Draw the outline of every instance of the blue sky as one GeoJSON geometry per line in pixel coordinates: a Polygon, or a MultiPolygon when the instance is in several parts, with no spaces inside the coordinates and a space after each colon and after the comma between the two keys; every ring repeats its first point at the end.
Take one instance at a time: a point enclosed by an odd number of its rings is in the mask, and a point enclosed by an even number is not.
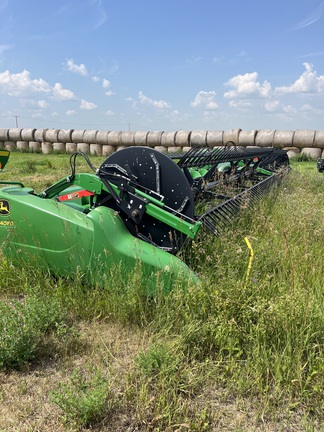
{"type": "Polygon", "coordinates": [[[21,127],[76,129],[129,130],[226,130],[234,128],[251,129],[324,129],[324,0],[79,0],[0,0],[0,128],[21,127]]]}

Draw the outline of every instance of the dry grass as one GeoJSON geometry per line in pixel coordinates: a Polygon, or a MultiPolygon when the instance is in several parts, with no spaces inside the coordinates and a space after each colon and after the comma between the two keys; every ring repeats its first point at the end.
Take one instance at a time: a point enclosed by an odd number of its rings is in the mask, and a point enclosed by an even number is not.
{"type": "MultiPolygon", "coordinates": [[[[68,427],[62,423],[60,410],[52,403],[51,394],[58,387],[58,383],[66,381],[73,371],[78,368],[85,370],[89,367],[97,367],[104,370],[113,387],[116,394],[122,394],[125,389],[127,376],[134,366],[134,358],[138,352],[145,348],[148,343],[148,338],[145,332],[120,326],[113,323],[95,322],[80,325],[79,330],[80,335],[79,348],[76,352],[51,358],[44,357],[36,364],[28,366],[21,371],[1,372],[0,377],[1,388],[0,423],[0,431],[12,431],[23,432],[38,431],[47,432],[73,430],[79,430],[78,428],[68,427]]],[[[110,418],[104,420],[97,429],[116,431],[116,424],[120,423],[121,431],[125,422],[129,422],[134,414],[130,413],[130,419],[126,413],[120,412],[112,427],[110,418]]]]}
{"type": "MultiPolygon", "coordinates": [[[[36,364],[28,366],[20,371],[0,372],[1,391],[0,420],[0,431],[13,432],[48,432],[85,431],[89,430],[113,432],[159,431],[157,419],[149,418],[140,422],[131,404],[125,404],[111,417],[104,418],[98,425],[87,428],[82,428],[64,423],[61,411],[52,403],[51,394],[58,387],[58,383],[66,382],[74,369],[87,370],[88,366],[100,368],[105,371],[106,378],[111,382],[114,393],[122,398],[129,385],[128,379],[132,374],[135,368],[134,360],[140,351],[148,349],[150,337],[146,331],[103,322],[93,322],[79,325],[80,334],[79,347],[75,352],[51,358],[45,356],[36,364]]],[[[254,431],[259,432],[290,431],[321,430],[319,423],[311,429],[309,421],[296,413],[287,418],[285,407],[279,407],[274,419],[263,417],[249,398],[233,398],[226,389],[215,385],[209,380],[201,391],[190,403],[190,410],[202,413],[206,411],[206,419],[213,417],[213,424],[200,430],[213,432],[222,431],[254,431]],[[280,420],[280,410],[282,410],[282,420],[280,420]]],[[[190,423],[181,422],[165,429],[165,431],[176,431],[199,430],[190,428],[190,423]]],[[[203,426],[204,422],[203,414],[200,414],[203,426]]]]}

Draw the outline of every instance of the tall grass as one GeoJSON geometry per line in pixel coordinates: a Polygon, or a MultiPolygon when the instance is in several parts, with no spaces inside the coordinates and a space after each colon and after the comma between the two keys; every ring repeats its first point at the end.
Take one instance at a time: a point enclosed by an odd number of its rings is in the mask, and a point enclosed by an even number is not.
{"type": "MultiPolygon", "coordinates": [[[[15,269],[3,259],[0,286],[3,301],[17,305],[21,298],[30,295],[30,286],[36,286],[38,294],[57,303],[56,309],[68,314],[60,318],[65,325],[111,322],[124,329],[140,329],[146,341],[130,362],[127,370],[110,387],[95,379],[83,387],[79,368],[76,389],[75,372],[56,388],[56,403],[68,419],[71,415],[78,426],[93,423],[94,406],[91,402],[92,394],[100,398],[100,427],[116,431],[122,424],[120,419],[126,415],[133,428],[140,430],[190,430],[203,431],[218,430],[220,417],[223,430],[237,427],[240,423],[240,415],[234,411],[233,418],[227,420],[224,406],[234,400],[253,407],[254,427],[261,422],[272,421],[277,425],[273,430],[280,430],[290,421],[295,422],[291,427],[295,430],[317,430],[315,426],[324,422],[323,390],[324,386],[324,266],[323,262],[324,238],[324,176],[317,172],[315,162],[293,162],[293,170],[278,189],[274,190],[252,211],[244,212],[236,223],[220,239],[202,235],[184,250],[182,257],[200,276],[201,284],[180,287],[166,296],[159,292],[153,299],[146,296],[142,289],[140,267],[126,280],[121,267],[114,269],[109,276],[110,283],[104,288],[84,286],[80,280],[41,278],[25,269],[15,269]],[[249,239],[255,255],[249,272],[250,252],[244,238],[249,239]],[[77,407],[73,408],[81,387],[85,389],[77,407]],[[82,409],[90,405],[89,415],[82,409]],[[298,424],[293,416],[304,420],[298,424]],[[107,405],[107,394],[111,403],[107,405]]],[[[105,376],[109,368],[107,357],[95,363],[99,376],[105,376]]],[[[50,162],[55,170],[56,154],[50,162]]],[[[40,330],[45,336],[49,327],[40,330]]],[[[38,357],[32,356],[27,361],[32,362],[38,357]]],[[[104,353],[108,347],[100,346],[104,353]]]]}

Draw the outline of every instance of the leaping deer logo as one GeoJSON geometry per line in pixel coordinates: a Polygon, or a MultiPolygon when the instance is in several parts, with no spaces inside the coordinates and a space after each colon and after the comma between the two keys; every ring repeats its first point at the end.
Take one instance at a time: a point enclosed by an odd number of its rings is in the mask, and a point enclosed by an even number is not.
{"type": "Polygon", "coordinates": [[[5,200],[0,200],[0,215],[9,215],[10,213],[10,208],[9,201],[5,200]]]}

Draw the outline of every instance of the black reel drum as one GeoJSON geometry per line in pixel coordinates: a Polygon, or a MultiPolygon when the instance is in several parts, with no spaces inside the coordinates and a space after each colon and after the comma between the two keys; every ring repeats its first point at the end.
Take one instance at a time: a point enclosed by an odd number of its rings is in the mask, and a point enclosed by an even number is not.
{"type": "MultiPolygon", "coordinates": [[[[194,219],[194,199],[190,185],[182,170],[166,155],[152,148],[139,146],[126,148],[115,152],[104,161],[100,168],[100,173],[107,173],[108,175],[123,176],[129,181],[131,185],[156,199],[174,211],[178,216],[182,216],[194,219]]],[[[154,244],[159,247],[175,254],[181,247],[186,238],[184,234],[157,219],[150,216],[145,213],[140,221],[137,225],[122,211],[115,206],[130,232],[137,237],[154,244]]]]}

